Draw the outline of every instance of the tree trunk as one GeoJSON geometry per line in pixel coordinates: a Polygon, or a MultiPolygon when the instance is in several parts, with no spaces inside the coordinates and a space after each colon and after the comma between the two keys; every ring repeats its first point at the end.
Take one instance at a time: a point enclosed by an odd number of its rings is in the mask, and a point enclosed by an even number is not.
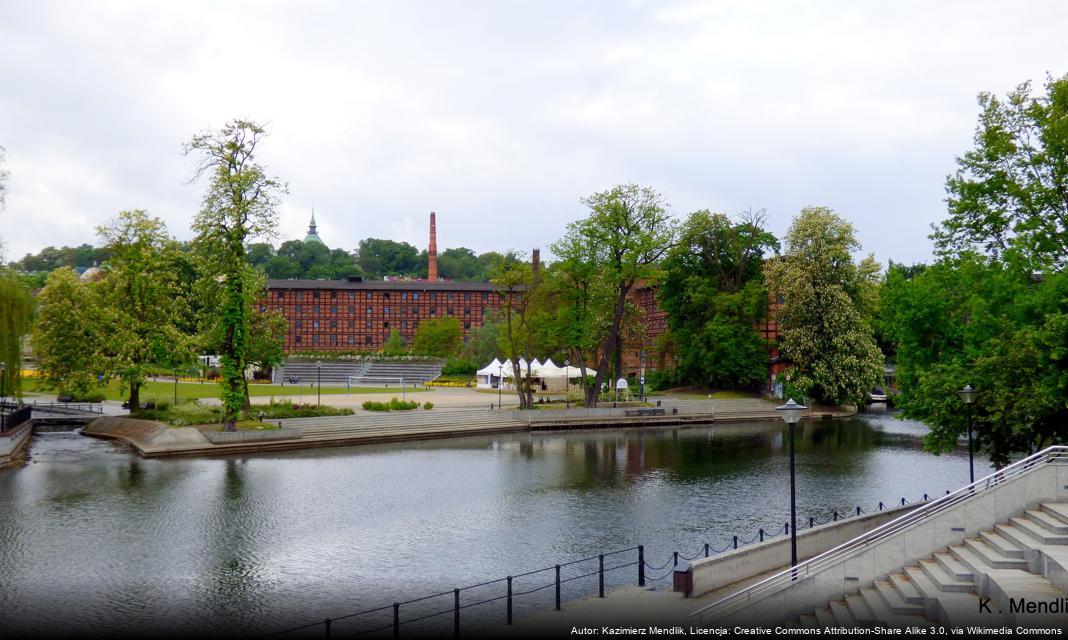
{"type": "Polygon", "coordinates": [[[598,394],[605,378],[609,364],[619,346],[615,343],[620,332],[622,320],[626,306],[626,297],[631,285],[620,286],[613,316],[613,321],[604,344],[598,363],[597,371],[594,382],[594,387],[587,396],[586,407],[596,407],[598,394]]]}
{"type": "Polygon", "coordinates": [[[133,414],[139,413],[140,409],[140,397],[139,393],[140,389],[140,383],[130,383],[130,391],[128,401],[130,408],[130,413],[133,414]]]}

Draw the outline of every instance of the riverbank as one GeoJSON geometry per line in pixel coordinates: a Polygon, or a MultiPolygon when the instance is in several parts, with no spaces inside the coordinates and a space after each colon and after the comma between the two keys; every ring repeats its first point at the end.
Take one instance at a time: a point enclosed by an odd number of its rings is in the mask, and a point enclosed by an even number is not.
{"type": "MultiPolygon", "coordinates": [[[[657,413],[620,408],[582,409],[526,412],[477,409],[464,409],[381,413],[367,412],[352,415],[282,420],[278,421],[279,430],[241,432],[234,434],[207,434],[195,427],[170,428],[162,423],[121,417],[104,417],[96,420],[83,430],[86,435],[124,441],[144,457],[215,455],[374,444],[520,432],[605,429],[664,428],[678,429],[720,423],[778,420],[773,403],[764,400],[746,399],[732,411],[717,412],[709,400],[662,400],[657,413]]],[[[822,420],[853,416],[856,409],[846,407],[810,411],[805,417],[809,420],[822,420]]]]}

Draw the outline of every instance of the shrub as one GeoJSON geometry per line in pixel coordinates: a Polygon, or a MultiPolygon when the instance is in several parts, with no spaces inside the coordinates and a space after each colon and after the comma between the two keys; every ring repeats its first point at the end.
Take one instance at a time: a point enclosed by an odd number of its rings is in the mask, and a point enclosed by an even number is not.
{"type": "Polygon", "coordinates": [[[389,410],[408,410],[417,409],[421,403],[414,401],[403,401],[399,400],[395,397],[392,397],[389,403],[389,410]]]}
{"type": "Polygon", "coordinates": [[[97,403],[105,401],[105,395],[102,391],[75,392],[70,393],[74,402],[82,402],[97,403]]]}
{"type": "Polygon", "coordinates": [[[426,410],[431,410],[434,406],[432,402],[427,401],[423,403],[423,409],[426,410]]]}
{"type": "Polygon", "coordinates": [[[442,376],[462,376],[467,377],[475,375],[478,369],[478,365],[475,361],[458,357],[449,357],[443,367],[442,372],[442,376]]]}
{"type": "Polygon", "coordinates": [[[365,401],[362,405],[362,409],[369,411],[390,411],[389,404],[375,401],[365,401]]]}

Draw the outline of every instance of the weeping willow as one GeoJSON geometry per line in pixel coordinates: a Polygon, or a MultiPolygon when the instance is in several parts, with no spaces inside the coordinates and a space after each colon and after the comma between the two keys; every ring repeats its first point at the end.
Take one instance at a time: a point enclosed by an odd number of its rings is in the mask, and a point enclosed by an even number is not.
{"type": "Polygon", "coordinates": [[[33,298],[29,291],[12,270],[0,267],[0,362],[6,363],[4,386],[7,396],[20,396],[21,349],[23,339],[30,329],[33,306],[33,298]]]}

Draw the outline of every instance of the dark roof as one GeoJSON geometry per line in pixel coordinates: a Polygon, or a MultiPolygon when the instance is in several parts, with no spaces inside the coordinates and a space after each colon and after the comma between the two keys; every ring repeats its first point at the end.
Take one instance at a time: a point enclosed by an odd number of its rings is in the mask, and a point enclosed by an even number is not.
{"type": "Polygon", "coordinates": [[[288,289],[325,289],[348,290],[388,290],[423,291],[497,291],[496,287],[491,282],[442,282],[420,281],[388,281],[378,280],[358,282],[352,282],[345,280],[309,280],[287,279],[282,280],[272,279],[267,281],[267,290],[288,289]]]}

